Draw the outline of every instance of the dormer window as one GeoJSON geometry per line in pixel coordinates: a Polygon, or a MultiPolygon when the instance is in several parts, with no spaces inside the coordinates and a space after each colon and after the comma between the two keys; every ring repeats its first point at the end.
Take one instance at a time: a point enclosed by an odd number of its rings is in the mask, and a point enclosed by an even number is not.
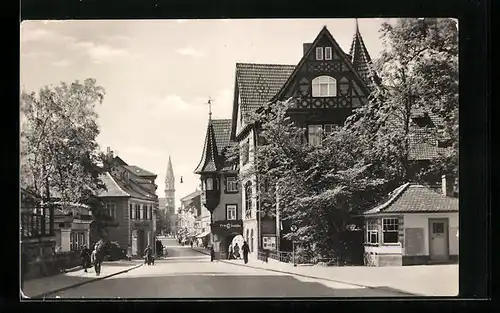
{"type": "Polygon", "coordinates": [[[327,60],[332,60],[332,47],[325,47],[324,52],[324,59],[327,60]]]}
{"type": "Polygon", "coordinates": [[[332,97],[336,96],[337,87],[337,83],[335,79],[333,77],[327,76],[321,76],[314,78],[312,81],[312,96],[315,97],[332,97]]]}
{"type": "Polygon", "coordinates": [[[316,50],[316,60],[323,60],[323,47],[317,47],[316,50]]]}

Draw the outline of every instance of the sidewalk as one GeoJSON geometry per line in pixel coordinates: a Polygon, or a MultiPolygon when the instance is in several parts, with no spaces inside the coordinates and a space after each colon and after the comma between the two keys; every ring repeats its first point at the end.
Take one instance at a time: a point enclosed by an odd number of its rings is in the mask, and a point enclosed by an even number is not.
{"type": "MultiPolygon", "coordinates": [[[[222,262],[266,270],[283,272],[295,275],[357,285],[370,288],[383,287],[388,287],[412,294],[416,296],[457,296],[459,283],[458,278],[458,264],[446,265],[399,266],[383,267],[351,266],[349,267],[329,267],[317,265],[299,265],[296,267],[289,263],[282,263],[270,258],[268,264],[254,258],[249,258],[249,264],[244,264],[242,260],[221,260],[222,262]]],[[[202,249],[192,248],[201,253],[209,254],[209,252],[202,249]]]]}
{"type": "Polygon", "coordinates": [[[94,269],[88,269],[88,273],[85,273],[83,269],[75,270],[62,274],[29,280],[24,282],[24,295],[30,298],[42,298],[63,290],[76,287],[88,283],[98,280],[100,280],[126,272],[136,268],[143,264],[142,260],[140,261],[122,261],[106,262],[102,264],[101,274],[100,276],[96,276],[94,269]]]}

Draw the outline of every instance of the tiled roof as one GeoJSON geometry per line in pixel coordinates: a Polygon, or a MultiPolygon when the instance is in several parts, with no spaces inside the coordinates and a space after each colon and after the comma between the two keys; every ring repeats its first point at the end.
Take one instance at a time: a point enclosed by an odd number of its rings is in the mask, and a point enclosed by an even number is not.
{"type": "Polygon", "coordinates": [[[100,177],[102,181],[105,185],[107,189],[107,191],[103,191],[97,195],[100,197],[129,197],[130,195],[122,188],[121,187],[111,175],[108,171],[105,173],[100,175],[100,177]]]}
{"type": "Polygon", "coordinates": [[[205,172],[217,172],[217,167],[215,163],[218,156],[217,146],[216,141],[214,127],[212,121],[209,121],[207,128],[206,137],[204,143],[203,151],[202,153],[202,157],[199,163],[194,172],[198,174],[205,172]]]}
{"type": "MultiPolygon", "coordinates": [[[[427,127],[419,126],[413,122],[410,125],[409,133],[410,137],[409,142],[409,160],[419,161],[420,160],[429,160],[437,157],[446,150],[444,149],[446,148],[438,147],[438,143],[440,139],[444,139],[440,131],[443,126],[443,121],[439,116],[431,112],[427,112],[422,109],[415,109],[412,113],[412,118],[423,117],[426,113],[429,118],[430,123],[427,127]]],[[[391,115],[386,121],[386,125],[389,130],[400,131],[401,129],[401,118],[395,115],[391,115]]]]}
{"type": "Polygon", "coordinates": [[[156,174],[152,173],[141,168],[137,166],[133,165],[129,165],[124,167],[128,169],[136,175],[143,177],[153,176],[157,176],[156,174]]]}
{"type": "Polygon", "coordinates": [[[268,64],[236,63],[236,75],[238,87],[241,99],[241,104],[240,108],[244,119],[245,119],[245,113],[256,110],[262,105],[271,100],[278,92],[287,80],[296,67],[294,65],[268,64]]]}
{"type": "Polygon", "coordinates": [[[350,50],[349,54],[349,58],[354,67],[358,73],[362,78],[366,84],[366,85],[370,87],[376,84],[378,78],[375,72],[372,67],[372,61],[361,35],[357,26],[357,20],[356,23],[356,30],[350,50]]]}
{"type": "Polygon", "coordinates": [[[104,174],[100,176],[107,189],[107,191],[100,192],[99,197],[130,197],[138,199],[154,201],[155,196],[144,190],[135,183],[130,180],[126,182],[118,177],[114,177],[108,172],[104,174]]]}
{"type": "Polygon", "coordinates": [[[214,119],[216,120],[212,120],[215,138],[218,152],[221,153],[223,152],[225,148],[229,145],[230,141],[231,123],[231,119],[214,119]]]}
{"type": "Polygon", "coordinates": [[[369,215],[381,213],[416,213],[449,212],[459,212],[459,207],[458,198],[448,197],[435,191],[428,187],[416,184],[407,183],[399,187],[391,193],[389,200],[378,206],[365,212],[364,215],[369,215]]]}

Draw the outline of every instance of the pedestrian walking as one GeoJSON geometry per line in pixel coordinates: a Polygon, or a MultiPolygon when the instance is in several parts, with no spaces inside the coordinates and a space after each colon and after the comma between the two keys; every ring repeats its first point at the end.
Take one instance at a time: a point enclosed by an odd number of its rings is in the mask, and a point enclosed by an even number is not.
{"type": "Polygon", "coordinates": [[[127,258],[130,262],[132,258],[132,248],[129,244],[128,246],[127,251],[127,258]]]}
{"type": "Polygon", "coordinates": [[[240,257],[240,249],[237,243],[236,243],[234,247],[234,255],[235,259],[239,259],[240,257]]]}
{"type": "Polygon", "coordinates": [[[193,241],[191,239],[190,244],[191,248],[193,248],[193,241]]]}
{"type": "Polygon", "coordinates": [[[242,248],[244,263],[246,264],[248,263],[248,259],[249,247],[246,241],[245,240],[242,246],[242,248]]]}
{"type": "Polygon", "coordinates": [[[94,266],[95,272],[96,272],[96,276],[99,276],[100,272],[100,264],[97,259],[97,248],[98,248],[97,244],[96,244],[93,251],[92,250],[91,257],[91,262],[94,266]]]}
{"type": "Polygon", "coordinates": [[[228,260],[232,260],[234,257],[233,253],[233,249],[232,245],[229,245],[228,250],[228,260]]]}
{"type": "Polygon", "coordinates": [[[150,246],[151,245],[148,245],[144,252],[145,260],[145,264],[149,265],[153,264],[154,266],[153,255],[152,257],[153,252],[150,246]]]}
{"type": "Polygon", "coordinates": [[[87,269],[89,266],[90,261],[91,257],[90,255],[91,253],[89,249],[88,249],[86,245],[83,245],[81,248],[80,256],[82,265],[83,268],[86,273],[88,272],[87,269]]]}
{"type": "Polygon", "coordinates": [[[213,262],[215,257],[215,251],[213,245],[210,247],[210,252],[211,262],[213,262]]]}

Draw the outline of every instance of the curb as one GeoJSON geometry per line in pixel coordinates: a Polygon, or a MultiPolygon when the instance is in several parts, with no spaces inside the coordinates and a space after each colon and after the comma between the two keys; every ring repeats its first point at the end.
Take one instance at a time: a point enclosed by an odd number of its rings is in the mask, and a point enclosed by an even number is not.
{"type": "MultiPolygon", "coordinates": [[[[264,270],[273,272],[290,274],[291,275],[315,279],[324,280],[332,282],[346,284],[350,285],[357,286],[368,289],[379,289],[384,287],[376,287],[342,281],[326,278],[297,273],[282,270],[278,270],[260,267],[245,264],[241,264],[229,262],[225,260],[218,260],[228,264],[256,269],[264,270]]],[[[407,296],[426,296],[423,295],[412,293],[390,287],[394,292],[397,292],[407,296]]],[[[193,249],[195,251],[204,254],[209,255],[209,253],[193,249]]]]}
{"type": "Polygon", "coordinates": [[[71,285],[60,288],[47,292],[33,296],[29,297],[27,296],[25,297],[33,299],[36,298],[44,298],[52,294],[60,292],[66,290],[74,288],[93,282],[101,280],[118,275],[124,273],[128,272],[142,266],[143,264],[141,263],[130,268],[104,276],[99,276],[93,279],[91,279],[71,285]]]}

